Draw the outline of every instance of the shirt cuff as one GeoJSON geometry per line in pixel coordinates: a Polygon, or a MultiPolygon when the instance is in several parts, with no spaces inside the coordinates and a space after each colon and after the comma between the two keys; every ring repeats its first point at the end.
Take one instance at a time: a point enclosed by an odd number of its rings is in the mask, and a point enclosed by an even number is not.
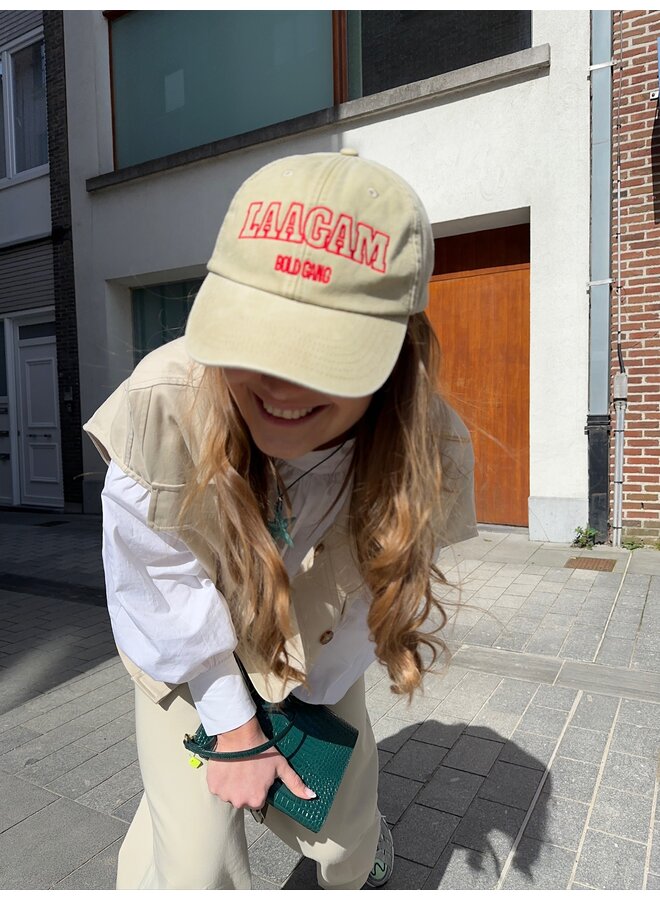
{"type": "Polygon", "coordinates": [[[256,708],[234,658],[231,654],[221,663],[192,678],[188,683],[192,698],[203,725],[208,735],[220,734],[237,728],[249,721],[255,714],[256,708]]]}

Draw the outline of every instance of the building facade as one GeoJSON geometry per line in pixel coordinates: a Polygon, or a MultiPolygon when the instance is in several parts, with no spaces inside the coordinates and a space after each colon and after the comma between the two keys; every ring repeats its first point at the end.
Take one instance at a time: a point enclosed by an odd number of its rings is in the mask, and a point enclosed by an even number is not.
{"type": "Polygon", "coordinates": [[[2,132],[0,136],[0,505],[81,509],[81,446],[79,422],[78,374],[70,224],[70,209],[67,158],[65,80],[61,13],[33,11],[0,12],[0,59],[2,115],[2,132]]]}
{"type": "MultiPolygon", "coordinates": [[[[616,462],[616,447],[612,441],[611,474],[614,536],[633,547],[641,543],[660,548],[660,119],[658,115],[660,11],[614,11],[613,16],[612,148],[613,152],[612,263],[613,270],[611,368],[616,384],[614,399],[620,404],[624,436],[620,439],[618,472],[616,462]],[[618,484],[620,495],[618,504],[615,495],[618,484]]],[[[612,430],[616,433],[617,422],[613,413],[612,430]]]]}
{"type": "MultiPolygon", "coordinates": [[[[132,369],[137,357],[180,330],[232,195],[242,181],[265,163],[283,155],[350,148],[399,172],[424,199],[436,236],[436,267],[430,287],[430,314],[443,348],[442,387],[471,429],[477,450],[478,519],[486,524],[527,527],[533,540],[567,541],[589,517],[588,412],[590,335],[590,12],[467,12],[262,13],[64,12],[68,130],[82,414],[84,420],[132,369]]],[[[92,446],[84,446],[84,506],[97,511],[103,471],[92,446]]]]}

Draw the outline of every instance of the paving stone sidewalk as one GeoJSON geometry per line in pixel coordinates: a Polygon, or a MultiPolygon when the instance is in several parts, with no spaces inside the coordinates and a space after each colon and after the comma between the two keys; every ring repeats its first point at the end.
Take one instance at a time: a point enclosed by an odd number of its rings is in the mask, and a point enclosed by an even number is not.
{"type": "MultiPolygon", "coordinates": [[[[381,758],[380,805],[393,830],[397,859],[389,889],[654,889],[660,887],[660,832],[657,779],[660,738],[660,554],[653,551],[578,550],[568,546],[529,542],[523,533],[482,531],[479,537],[442,552],[441,566],[451,584],[441,592],[451,618],[444,633],[454,655],[446,671],[426,675],[423,692],[411,703],[392,694],[384,671],[376,664],[367,672],[368,704],[381,758]],[[613,559],[611,573],[564,567],[575,556],[613,559]]],[[[118,849],[142,793],[134,736],[132,685],[116,656],[103,603],[99,521],[93,517],[0,512],[0,889],[112,889],[118,849]]],[[[254,889],[315,889],[315,869],[248,817],[246,821],[254,889]]]]}

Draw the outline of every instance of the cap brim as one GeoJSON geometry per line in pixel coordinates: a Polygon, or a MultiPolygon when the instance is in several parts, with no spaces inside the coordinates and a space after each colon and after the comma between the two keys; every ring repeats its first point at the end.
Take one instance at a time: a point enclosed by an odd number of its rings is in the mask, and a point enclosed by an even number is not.
{"type": "Polygon", "coordinates": [[[186,350],[193,359],[206,365],[256,370],[335,396],[358,397],[373,394],[389,377],[400,351],[406,331],[407,316],[385,317],[352,313],[293,300],[232,281],[210,272],[202,285],[189,315],[185,336],[186,350]]]}

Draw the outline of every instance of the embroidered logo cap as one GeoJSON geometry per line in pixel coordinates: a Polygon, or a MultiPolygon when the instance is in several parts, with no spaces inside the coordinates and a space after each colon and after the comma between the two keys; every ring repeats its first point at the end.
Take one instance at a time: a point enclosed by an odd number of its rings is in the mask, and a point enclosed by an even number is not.
{"type": "Polygon", "coordinates": [[[420,199],[405,181],[385,167],[362,158],[347,148],[339,153],[319,153],[282,158],[265,166],[244,182],[234,197],[222,225],[205,278],[189,315],[185,340],[188,354],[202,364],[260,371],[334,396],[357,397],[374,393],[390,375],[402,346],[409,315],[422,311],[427,305],[427,284],[433,267],[433,239],[428,219],[420,199]]]}

